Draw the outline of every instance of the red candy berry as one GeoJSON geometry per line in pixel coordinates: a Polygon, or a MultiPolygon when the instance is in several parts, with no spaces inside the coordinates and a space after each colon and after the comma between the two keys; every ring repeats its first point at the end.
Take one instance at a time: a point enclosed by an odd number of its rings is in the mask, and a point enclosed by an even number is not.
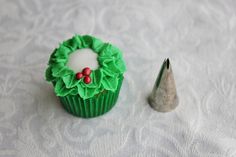
{"type": "Polygon", "coordinates": [[[84,68],[82,72],[84,74],[82,75],[89,76],[91,73],[91,69],[89,67],[85,67],[87,68],[84,68]]]}
{"type": "Polygon", "coordinates": [[[83,72],[78,72],[76,75],[76,77],[78,80],[82,78],[85,78],[83,79],[84,83],[89,84],[91,81],[91,79],[89,75],[91,74],[91,69],[89,67],[85,67],[82,71],[83,72]]]}
{"type": "Polygon", "coordinates": [[[83,76],[84,75],[80,72],[79,71],[76,75],[76,77],[78,80],[82,78],[83,76]]]}
{"type": "Polygon", "coordinates": [[[84,79],[84,83],[89,84],[91,82],[91,78],[89,76],[85,76],[84,79]]]}

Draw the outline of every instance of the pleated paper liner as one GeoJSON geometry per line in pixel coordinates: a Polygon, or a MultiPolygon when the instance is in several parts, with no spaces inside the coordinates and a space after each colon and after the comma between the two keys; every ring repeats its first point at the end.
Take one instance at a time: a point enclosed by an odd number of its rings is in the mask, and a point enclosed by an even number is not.
{"type": "Polygon", "coordinates": [[[85,118],[89,118],[96,117],[102,115],[110,110],[115,104],[118,98],[121,86],[123,81],[123,77],[121,78],[120,78],[118,87],[116,91],[114,92],[106,90],[98,94],[91,98],[87,99],[83,99],[78,95],[70,95],[62,97],[59,97],[62,104],[65,109],[70,113],[76,116],[85,118]]]}

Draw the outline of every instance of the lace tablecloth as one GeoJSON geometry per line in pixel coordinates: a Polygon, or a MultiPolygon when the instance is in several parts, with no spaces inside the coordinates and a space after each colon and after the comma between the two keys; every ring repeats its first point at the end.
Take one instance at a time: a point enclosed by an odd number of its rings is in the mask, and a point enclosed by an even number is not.
{"type": "Polygon", "coordinates": [[[70,0],[64,1],[40,0],[0,0],[0,156],[7,157],[17,156],[22,157],[165,157],[217,157],[236,157],[236,44],[236,1],[211,1],[169,0],[165,1],[159,0],[105,0],[101,1],[89,0],[70,0]],[[117,104],[110,112],[101,117],[90,119],[83,119],[72,116],[63,109],[53,91],[52,85],[47,83],[44,79],[44,72],[46,68],[48,59],[52,51],[60,42],[73,36],[75,34],[90,34],[118,46],[123,52],[127,65],[128,70],[125,74],[125,78],[117,104]],[[172,65],[180,101],[179,105],[173,112],[165,113],[159,113],[150,108],[146,100],[151,90],[163,60],[169,56],[172,65]]]}

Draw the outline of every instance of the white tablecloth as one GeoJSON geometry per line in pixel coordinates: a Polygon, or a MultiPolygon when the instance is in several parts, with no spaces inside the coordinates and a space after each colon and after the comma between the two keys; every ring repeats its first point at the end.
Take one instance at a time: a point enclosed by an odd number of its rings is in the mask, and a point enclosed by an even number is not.
{"type": "Polygon", "coordinates": [[[169,0],[165,1],[161,0],[104,0],[100,1],[92,0],[70,0],[64,1],[40,0],[0,0],[0,156],[7,157],[17,156],[22,157],[148,157],[217,157],[236,157],[236,151],[236,22],[236,2],[220,0],[211,1],[169,0]],[[127,65],[127,70],[119,99],[115,107],[109,112],[103,116],[91,119],[83,119],[72,116],[63,109],[53,91],[52,85],[45,81],[44,74],[50,54],[60,42],[71,37],[75,34],[90,34],[119,47],[123,52],[127,65]],[[159,113],[150,108],[146,100],[151,90],[163,60],[169,56],[172,65],[180,101],[179,105],[173,112],[165,113],[159,113]]]}

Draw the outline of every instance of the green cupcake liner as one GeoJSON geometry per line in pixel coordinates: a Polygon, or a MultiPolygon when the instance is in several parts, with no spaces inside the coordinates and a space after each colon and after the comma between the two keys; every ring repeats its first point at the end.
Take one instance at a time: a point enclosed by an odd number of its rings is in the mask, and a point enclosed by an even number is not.
{"type": "Polygon", "coordinates": [[[93,97],[88,99],[84,99],[82,98],[78,95],[70,95],[62,97],[59,97],[60,100],[64,108],[70,113],[76,116],[85,118],[89,118],[96,117],[102,115],[110,110],[115,104],[118,98],[120,90],[123,80],[123,75],[119,80],[119,84],[117,90],[114,92],[106,90],[98,94],[93,97]]]}

